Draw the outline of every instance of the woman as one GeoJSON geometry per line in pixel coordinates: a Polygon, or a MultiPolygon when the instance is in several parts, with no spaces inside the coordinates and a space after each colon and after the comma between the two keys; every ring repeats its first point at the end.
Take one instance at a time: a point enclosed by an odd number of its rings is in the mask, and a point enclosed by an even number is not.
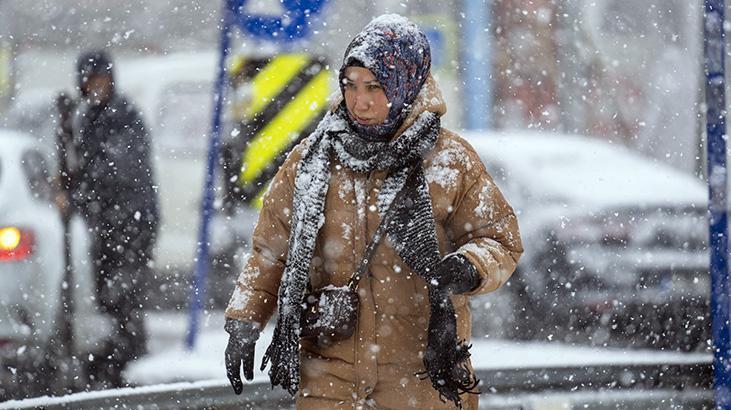
{"type": "Polygon", "coordinates": [[[254,343],[279,304],[277,325],[263,365],[271,362],[269,374],[273,385],[280,385],[295,396],[298,409],[349,408],[477,408],[476,381],[469,363],[468,341],[471,329],[468,296],[494,291],[509,278],[522,252],[516,217],[469,144],[455,134],[440,127],[440,117],[447,110],[430,72],[430,49],[425,35],[416,25],[401,16],[387,15],[374,19],[348,46],[340,73],[342,98],[324,118],[315,132],[293,150],[276,175],[265,200],[253,238],[253,253],[238,281],[226,312],[226,331],[231,335],[226,352],[227,373],[236,393],[241,392],[240,368],[249,381],[253,376],[254,343]],[[303,301],[308,289],[345,286],[357,268],[382,219],[393,206],[393,218],[357,286],[359,302],[355,335],[325,346],[301,338],[303,301]]]}

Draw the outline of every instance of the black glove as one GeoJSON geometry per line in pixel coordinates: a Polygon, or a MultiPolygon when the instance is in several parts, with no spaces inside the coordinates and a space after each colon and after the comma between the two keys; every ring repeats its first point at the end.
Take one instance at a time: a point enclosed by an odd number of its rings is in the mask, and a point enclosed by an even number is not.
{"type": "Polygon", "coordinates": [[[480,277],[474,265],[463,255],[456,253],[452,253],[447,256],[438,263],[436,267],[429,283],[440,290],[449,294],[460,294],[474,290],[480,285],[480,277]]]}
{"type": "Polygon", "coordinates": [[[247,381],[253,380],[254,353],[255,343],[259,336],[259,325],[254,323],[227,318],[224,328],[230,336],[225,352],[225,363],[227,372],[227,376],[236,394],[241,394],[243,387],[240,370],[243,364],[244,375],[247,381]]]}

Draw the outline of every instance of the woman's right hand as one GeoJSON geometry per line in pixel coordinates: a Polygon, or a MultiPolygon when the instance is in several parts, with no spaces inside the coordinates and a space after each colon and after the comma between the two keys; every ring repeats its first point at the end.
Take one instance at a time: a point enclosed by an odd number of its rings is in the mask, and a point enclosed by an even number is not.
{"type": "Polygon", "coordinates": [[[225,352],[225,363],[228,377],[233,389],[236,394],[241,394],[243,387],[243,383],[241,379],[241,369],[243,366],[244,376],[247,381],[253,380],[254,355],[255,343],[259,336],[259,326],[258,324],[227,318],[224,328],[229,334],[229,340],[225,352]]]}

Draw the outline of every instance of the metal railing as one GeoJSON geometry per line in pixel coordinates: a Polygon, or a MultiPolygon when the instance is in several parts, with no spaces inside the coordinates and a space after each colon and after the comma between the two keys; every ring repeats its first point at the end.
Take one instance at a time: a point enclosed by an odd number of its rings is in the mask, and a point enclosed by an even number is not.
{"type": "MultiPolygon", "coordinates": [[[[506,410],[513,409],[536,410],[544,408],[639,409],[700,409],[713,407],[713,374],[711,361],[687,363],[659,363],[628,365],[596,365],[538,368],[489,369],[476,371],[481,382],[481,408],[506,410]]],[[[235,395],[226,380],[212,380],[78,393],[62,397],[30,399],[0,403],[0,409],[118,409],[122,408],[147,409],[242,409],[285,409],[294,407],[293,399],[280,388],[272,389],[267,381],[245,384],[242,395],[235,395]]]]}

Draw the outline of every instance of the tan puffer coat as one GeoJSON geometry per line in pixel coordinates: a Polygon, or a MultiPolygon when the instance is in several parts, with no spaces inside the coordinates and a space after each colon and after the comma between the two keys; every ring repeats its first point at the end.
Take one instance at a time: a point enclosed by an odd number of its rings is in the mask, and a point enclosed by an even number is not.
{"type": "MultiPolygon", "coordinates": [[[[408,269],[385,238],[377,248],[370,269],[372,275],[363,278],[359,284],[360,308],[355,337],[322,349],[304,340],[301,345],[301,387],[296,399],[298,409],[364,408],[387,409],[431,409],[454,408],[453,404],[441,402],[429,379],[421,380],[414,374],[423,371],[422,354],[426,347],[429,306],[425,281],[408,269]]],[[[423,164],[430,191],[442,256],[455,251],[464,254],[474,265],[482,278],[479,287],[468,294],[453,296],[459,339],[470,339],[471,321],[468,296],[494,291],[508,280],[523,250],[514,213],[470,145],[454,133],[442,128],[435,147],[424,159],[423,164]]],[[[379,214],[375,205],[377,194],[386,176],[385,172],[356,173],[339,164],[333,156],[330,183],[325,206],[326,219],[317,239],[310,277],[314,289],[330,284],[341,287],[347,283],[379,223],[379,214]]],[[[304,147],[301,143],[291,153],[276,175],[265,200],[253,238],[252,254],[244,271],[240,276],[225,315],[229,318],[266,324],[276,310],[278,290],[287,256],[295,172],[304,147]]],[[[403,131],[424,109],[443,115],[447,109],[433,79],[429,78],[416,101],[413,111],[402,127],[403,131]]],[[[477,410],[477,395],[463,395],[464,408],[477,410]]]]}

